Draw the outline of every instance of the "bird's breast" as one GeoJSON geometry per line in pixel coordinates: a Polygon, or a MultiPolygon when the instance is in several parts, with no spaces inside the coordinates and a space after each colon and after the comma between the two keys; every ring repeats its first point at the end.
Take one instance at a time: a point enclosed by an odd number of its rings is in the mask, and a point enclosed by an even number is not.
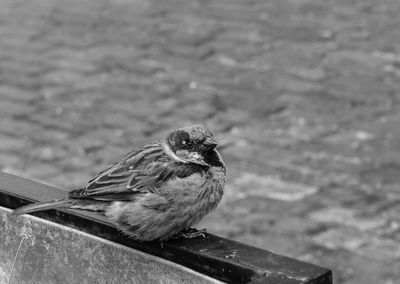
{"type": "Polygon", "coordinates": [[[168,192],[168,199],[187,216],[193,216],[196,220],[193,221],[196,222],[211,211],[215,209],[222,199],[225,180],[225,175],[223,171],[213,170],[202,173],[196,173],[184,178],[177,178],[172,180],[167,184],[166,192],[168,192]]]}

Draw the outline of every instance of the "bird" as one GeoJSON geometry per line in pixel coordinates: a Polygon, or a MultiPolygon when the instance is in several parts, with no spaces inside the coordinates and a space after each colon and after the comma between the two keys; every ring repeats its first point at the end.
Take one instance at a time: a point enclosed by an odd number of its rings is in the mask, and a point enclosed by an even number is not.
{"type": "Polygon", "coordinates": [[[117,162],[107,167],[88,182],[87,186],[69,191],[65,198],[31,204],[15,209],[13,214],[18,215],[53,209],[77,209],[97,212],[106,216],[116,227],[130,238],[140,241],[164,241],[181,237],[188,238],[204,237],[205,229],[198,230],[191,227],[196,224],[207,214],[216,208],[222,199],[227,176],[227,170],[224,162],[217,149],[218,143],[209,129],[203,125],[197,124],[184,127],[171,131],[163,138],[139,148],[134,149],[117,162]]]}

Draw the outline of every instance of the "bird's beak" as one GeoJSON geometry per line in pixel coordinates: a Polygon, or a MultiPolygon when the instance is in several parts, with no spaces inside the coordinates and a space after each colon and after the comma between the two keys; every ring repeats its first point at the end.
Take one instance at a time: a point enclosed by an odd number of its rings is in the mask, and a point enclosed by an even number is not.
{"type": "Polygon", "coordinates": [[[205,141],[203,143],[204,147],[209,150],[211,150],[217,147],[218,143],[215,139],[211,137],[207,137],[205,141]]]}

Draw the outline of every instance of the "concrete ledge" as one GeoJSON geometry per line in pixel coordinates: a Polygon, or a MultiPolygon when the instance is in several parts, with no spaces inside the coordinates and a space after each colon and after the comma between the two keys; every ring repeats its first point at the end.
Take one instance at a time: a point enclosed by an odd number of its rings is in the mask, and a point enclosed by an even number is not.
{"type": "Polygon", "coordinates": [[[6,207],[0,209],[1,220],[0,253],[3,257],[0,261],[0,282],[8,278],[13,267],[13,279],[11,283],[90,283],[216,283],[220,281],[231,283],[309,283],[328,284],[332,283],[332,276],[329,270],[247,245],[209,234],[202,238],[188,240],[182,239],[165,242],[162,247],[159,242],[136,242],[119,233],[113,225],[104,218],[93,213],[74,210],[53,210],[35,213],[31,216],[15,217],[9,215],[10,210],[31,202],[49,200],[63,197],[66,191],[53,187],[0,172],[0,206],[6,207]]]}
{"type": "Polygon", "coordinates": [[[10,215],[11,210],[0,206],[0,255],[0,283],[17,283],[21,284],[44,283],[158,283],[222,283],[219,281],[167,260],[148,254],[139,251],[62,225],[29,215],[18,217],[10,215]]]}

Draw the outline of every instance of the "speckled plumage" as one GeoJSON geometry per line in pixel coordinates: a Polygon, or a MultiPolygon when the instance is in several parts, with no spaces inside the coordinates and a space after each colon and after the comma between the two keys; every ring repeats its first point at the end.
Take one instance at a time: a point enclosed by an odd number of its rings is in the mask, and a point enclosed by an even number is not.
{"type": "Polygon", "coordinates": [[[90,180],[85,188],[70,191],[66,199],[39,203],[19,208],[14,213],[21,214],[63,207],[102,212],[121,230],[132,238],[145,241],[156,240],[167,240],[198,222],[218,205],[223,195],[223,190],[226,179],[226,169],[221,157],[215,148],[217,144],[209,130],[201,125],[194,125],[173,131],[164,139],[147,145],[138,150],[133,150],[118,162],[110,166],[90,180]]]}

